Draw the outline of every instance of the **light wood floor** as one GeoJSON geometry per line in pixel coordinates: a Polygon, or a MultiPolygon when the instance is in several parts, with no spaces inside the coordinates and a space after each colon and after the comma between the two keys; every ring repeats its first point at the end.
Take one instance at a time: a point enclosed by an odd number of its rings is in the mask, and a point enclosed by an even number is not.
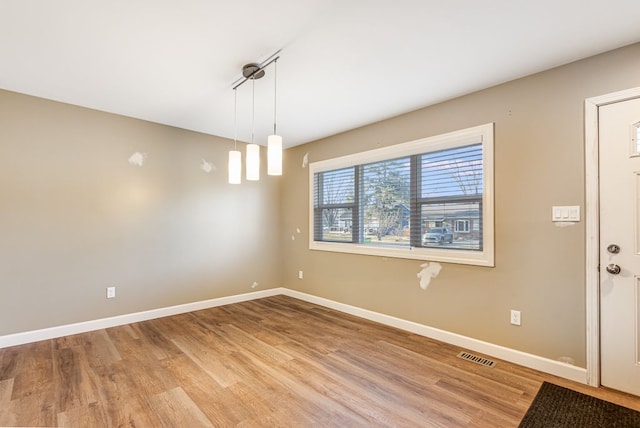
{"type": "Polygon", "coordinates": [[[284,296],[278,296],[0,350],[0,426],[146,427],[259,426],[304,427],[394,426],[409,427],[516,427],[544,379],[639,410],[640,398],[600,388],[590,388],[501,361],[492,369],[456,358],[459,348],[284,296]]]}

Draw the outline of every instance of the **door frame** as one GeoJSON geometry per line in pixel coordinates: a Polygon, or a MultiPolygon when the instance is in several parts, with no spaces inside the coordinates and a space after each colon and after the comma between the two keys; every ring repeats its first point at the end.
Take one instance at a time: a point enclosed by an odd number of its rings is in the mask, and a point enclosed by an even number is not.
{"type": "Polygon", "coordinates": [[[630,89],[585,99],[584,115],[585,125],[585,189],[586,264],[586,357],[587,383],[592,386],[600,386],[600,278],[598,269],[600,256],[599,249],[600,222],[599,201],[599,107],[605,105],[640,97],[640,87],[630,89]]]}

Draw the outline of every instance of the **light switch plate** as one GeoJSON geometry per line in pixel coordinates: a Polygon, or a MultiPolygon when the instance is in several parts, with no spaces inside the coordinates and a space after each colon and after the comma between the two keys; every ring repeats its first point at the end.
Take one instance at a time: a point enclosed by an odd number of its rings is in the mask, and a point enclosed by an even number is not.
{"type": "Polygon", "coordinates": [[[552,206],[552,222],[576,222],[580,221],[580,206],[552,206]]]}

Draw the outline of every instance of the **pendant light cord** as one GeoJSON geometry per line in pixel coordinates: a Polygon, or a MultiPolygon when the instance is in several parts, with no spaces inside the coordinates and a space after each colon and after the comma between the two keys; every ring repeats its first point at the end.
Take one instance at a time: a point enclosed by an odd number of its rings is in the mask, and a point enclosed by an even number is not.
{"type": "Polygon", "coordinates": [[[252,78],[252,137],[251,141],[253,145],[254,144],[255,124],[255,78],[252,78]]]}
{"type": "Polygon", "coordinates": [[[237,91],[234,87],[234,150],[237,151],[237,91]]]}
{"type": "Polygon", "coordinates": [[[277,117],[277,58],[274,63],[274,135],[277,135],[276,129],[277,117]]]}

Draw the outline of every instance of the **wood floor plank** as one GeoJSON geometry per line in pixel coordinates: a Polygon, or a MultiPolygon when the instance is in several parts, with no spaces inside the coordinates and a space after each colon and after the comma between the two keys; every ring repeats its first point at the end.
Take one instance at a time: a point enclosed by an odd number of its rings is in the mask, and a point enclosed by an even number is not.
{"type": "MultiPolygon", "coordinates": [[[[75,407],[70,409],[57,415],[58,426],[66,427],[95,427],[99,426],[108,420],[106,413],[102,406],[98,403],[91,403],[87,406],[75,407]]],[[[108,426],[114,426],[110,422],[108,426]]]]}
{"type": "Polygon", "coordinates": [[[231,367],[226,366],[216,354],[210,352],[210,350],[200,342],[186,337],[173,339],[173,343],[186,355],[199,366],[202,371],[216,381],[220,386],[225,387],[232,385],[240,380],[235,374],[231,367]]]}
{"type": "MultiPolygon", "coordinates": [[[[8,418],[14,421],[10,425],[21,426],[50,426],[56,424],[56,394],[53,365],[52,341],[42,341],[26,345],[23,349],[27,352],[20,352],[17,357],[18,361],[15,367],[11,397],[7,407],[8,418]]],[[[0,420],[8,419],[0,414],[0,420]]]]}
{"type": "Polygon", "coordinates": [[[174,346],[165,333],[164,330],[167,322],[159,321],[158,323],[148,322],[143,322],[138,324],[138,336],[144,347],[149,351],[148,355],[156,359],[160,360],[182,352],[174,346]]]}
{"type": "Polygon", "coordinates": [[[162,426],[171,428],[174,427],[215,427],[204,414],[185,392],[182,388],[177,387],[153,396],[149,399],[156,414],[161,422],[162,426]]]}
{"type": "Polygon", "coordinates": [[[153,351],[156,347],[144,338],[144,334],[138,331],[139,339],[133,339],[126,330],[118,328],[110,329],[108,332],[116,348],[122,357],[122,360],[113,364],[118,366],[125,374],[125,378],[136,388],[143,391],[145,395],[151,395],[159,393],[178,386],[172,378],[166,376],[164,371],[158,363],[157,355],[153,351]]]}
{"type": "Polygon", "coordinates": [[[51,342],[42,341],[26,345],[28,351],[19,358],[18,369],[15,375],[13,388],[12,399],[18,399],[30,396],[34,391],[52,393],[53,389],[53,385],[51,381],[51,376],[53,368],[52,353],[52,347],[51,342]]]}
{"type": "MultiPolygon", "coordinates": [[[[294,371],[289,364],[285,363],[276,366],[269,364],[265,361],[245,354],[240,356],[247,357],[246,364],[254,366],[262,373],[262,377],[267,379],[268,383],[283,391],[279,396],[279,407],[287,409],[289,413],[301,415],[304,421],[317,426],[322,420],[331,419],[338,421],[352,421],[356,415],[351,412],[344,404],[331,399],[319,390],[309,381],[308,374],[294,371]]],[[[249,380],[245,380],[250,385],[254,386],[249,380]]]]}
{"type": "Polygon", "coordinates": [[[60,413],[76,407],[90,404],[96,402],[95,391],[96,387],[93,383],[81,361],[82,356],[80,347],[57,349],[54,354],[54,382],[58,386],[55,390],[56,394],[56,405],[60,413]]]}
{"type": "Polygon", "coordinates": [[[365,391],[346,382],[325,367],[320,367],[302,359],[296,359],[287,365],[289,371],[296,374],[296,378],[303,379],[320,394],[329,398],[337,406],[343,407],[348,411],[341,411],[342,425],[335,420],[325,426],[368,426],[381,424],[386,425],[400,424],[405,418],[391,418],[382,411],[371,404],[371,400],[369,396],[369,391],[365,391]]]}
{"type": "Polygon", "coordinates": [[[11,400],[14,378],[9,378],[11,379],[0,380],[0,409],[6,409],[6,411],[0,411],[0,426],[11,426],[15,425],[14,415],[8,411],[11,405],[11,400]]]}
{"type": "Polygon", "coordinates": [[[241,352],[247,352],[252,354],[266,363],[275,365],[292,360],[291,356],[264,342],[246,333],[241,329],[231,324],[221,326],[221,331],[224,332],[224,337],[227,341],[232,343],[239,347],[241,352]]]}
{"type": "Polygon", "coordinates": [[[148,396],[145,390],[141,389],[135,379],[130,376],[131,367],[124,361],[96,368],[98,383],[99,402],[104,410],[104,421],[96,426],[123,427],[137,427],[156,426],[160,423],[155,416],[151,407],[148,402],[148,396]]]}
{"type": "Polygon", "coordinates": [[[169,375],[173,376],[197,406],[215,426],[234,426],[253,415],[247,409],[244,401],[236,397],[226,388],[221,387],[216,381],[209,376],[203,375],[201,368],[186,355],[181,355],[164,360],[160,363],[166,368],[169,375]]]}
{"type": "Polygon", "coordinates": [[[335,362],[331,360],[330,356],[310,351],[303,346],[291,343],[283,345],[286,350],[297,357],[291,363],[291,365],[301,365],[300,371],[306,374],[309,382],[323,394],[347,407],[366,420],[368,422],[355,426],[412,426],[411,421],[402,414],[395,414],[398,412],[388,412],[383,398],[377,402],[371,396],[373,390],[368,383],[351,382],[344,374],[340,367],[336,368],[335,362]]]}
{"type": "Polygon", "coordinates": [[[0,350],[0,426],[68,426],[101,427],[193,426],[248,427],[298,426],[347,427],[516,427],[544,380],[639,410],[640,398],[603,388],[593,388],[499,360],[492,369],[455,357],[461,348],[285,296],[275,296],[35,343],[0,350]]]}
{"type": "Polygon", "coordinates": [[[254,427],[266,426],[263,421],[270,420],[275,422],[273,426],[284,427],[293,420],[297,421],[298,426],[302,426],[300,422],[302,419],[280,410],[279,404],[282,399],[281,395],[271,396],[266,396],[251,385],[247,385],[242,382],[238,382],[226,388],[236,401],[243,403],[243,410],[247,412],[247,417],[237,424],[239,426],[254,427]]]}
{"type": "Polygon", "coordinates": [[[81,345],[87,355],[87,360],[92,367],[107,365],[121,360],[122,359],[119,353],[108,334],[107,330],[97,330],[99,331],[89,332],[81,336],[81,345]]]}
{"type": "Polygon", "coordinates": [[[48,397],[44,397],[45,401],[41,402],[41,397],[37,394],[33,394],[22,398],[11,400],[6,408],[0,408],[0,421],[9,420],[14,421],[5,425],[8,426],[33,427],[45,427],[56,426],[57,422],[55,406],[50,404],[48,397]]]}
{"type": "Polygon", "coordinates": [[[0,406],[7,404],[11,399],[13,388],[14,379],[13,378],[0,381],[0,406]]]}
{"type": "Polygon", "coordinates": [[[19,346],[9,347],[4,349],[0,349],[0,381],[14,378],[18,372],[18,360],[19,356],[23,355],[25,351],[26,345],[19,346]]]}

